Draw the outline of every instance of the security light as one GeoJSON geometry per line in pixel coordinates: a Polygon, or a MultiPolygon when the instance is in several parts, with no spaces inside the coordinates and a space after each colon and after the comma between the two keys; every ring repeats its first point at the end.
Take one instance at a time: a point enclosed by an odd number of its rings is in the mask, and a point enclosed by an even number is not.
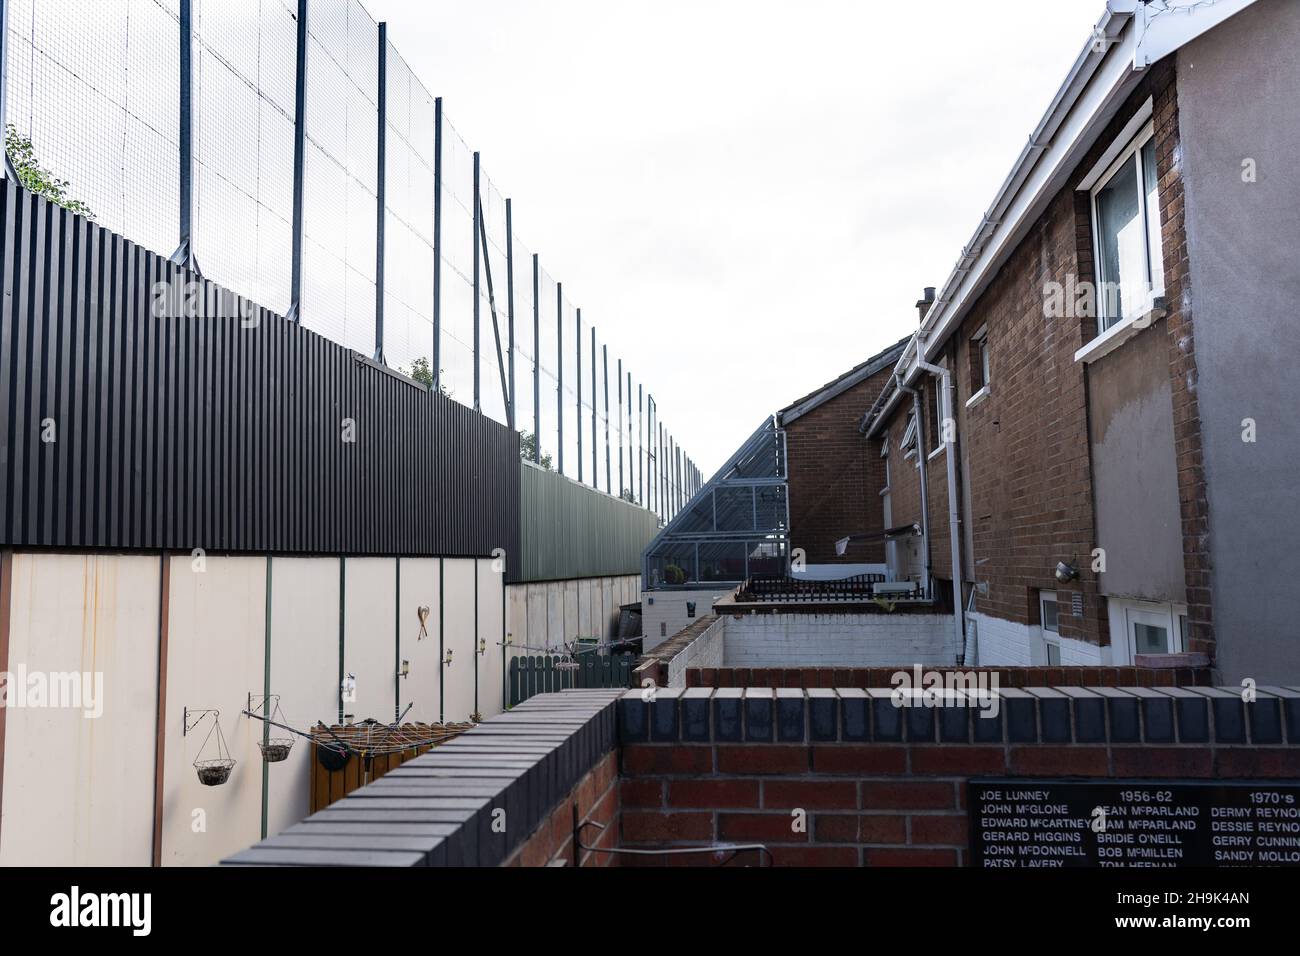
{"type": "Polygon", "coordinates": [[[1079,574],[1078,570],[1073,566],[1064,562],[1058,562],[1055,571],[1055,577],[1062,585],[1078,578],[1079,574]]]}

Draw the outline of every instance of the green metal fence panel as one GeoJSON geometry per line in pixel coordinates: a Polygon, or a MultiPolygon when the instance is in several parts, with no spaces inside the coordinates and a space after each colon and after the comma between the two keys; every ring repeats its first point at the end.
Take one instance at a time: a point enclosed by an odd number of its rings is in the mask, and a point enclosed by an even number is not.
{"type": "Polygon", "coordinates": [[[535,695],[572,688],[617,688],[630,686],[634,658],[633,654],[605,655],[593,654],[580,655],[577,668],[563,668],[558,666],[562,659],[551,655],[521,656],[510,659],[508,667],[510,706],[515,706],[535,695]]]}
{"type": "Polygon", "coordinates": [[[640,574],[642,552],[659,531],[658,517],[644,508],[608,495],[529,462],[520,461],[520,552],[513,566],[512,582],[558,580],[640,574]]]}

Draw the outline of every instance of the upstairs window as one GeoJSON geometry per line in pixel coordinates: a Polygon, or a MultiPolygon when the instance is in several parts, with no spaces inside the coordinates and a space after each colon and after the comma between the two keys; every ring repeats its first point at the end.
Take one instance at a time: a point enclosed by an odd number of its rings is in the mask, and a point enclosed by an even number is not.
{"type": "Polygon", "coordinates": [[[1137,134],[1102,175],[1091,192],[1097,283],[1097,307],[1099,330],[1103,332],[1122,321],[1138,318],[1151,310],[1153,298],[1164,293],[1159,194],[1152,123],[1148,122],[1137,134]]]}
{"type": "Polygon", "coordinates": [[[915,458],[917,449],[917,421],[914,413],[909,412],[905,429],[900,444],[900,448],[903,452],[905,459],[915,458]]]}
{"type": "Polygon", "coordinates": [[[980,329],[972,338],[971,347],[972,394],[976,393],[990,384],[989,354],[987,328],[980,329]]]}

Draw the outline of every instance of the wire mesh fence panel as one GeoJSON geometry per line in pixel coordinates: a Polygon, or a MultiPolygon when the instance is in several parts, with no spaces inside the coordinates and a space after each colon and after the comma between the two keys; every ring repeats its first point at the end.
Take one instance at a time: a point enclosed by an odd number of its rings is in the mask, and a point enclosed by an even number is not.
{"type": "Polygon", "coordinates": [[[589,374],[581,358],[587,354],[587,329],[578,320],[577,312],[565,296],[560,309],[560,319],[563,338],[561,357],[563,376],[562,415],[563,474],[577,480],[584,480],[589,474],[589,463],[581,458],[588,446],[580,437],[590,414],[589,406],[584,406],[582,399],[589,374]]]}
{"type": "Polygon", "coordinates": [[[473,251],[474,245],[472,209],[473,193],[473,154],[444,112],[442,142],[441,222],[442,296],[440,311],[442,337],[443,381],[447,391],[458,402],[473,408],[475,375],[474,344],[473,251]]]}
{"type": "Polygon", "coordinates": [[[296,29],[292,12],[278,0],[195,0],[194,11],[195,210],[193,251],[206,276],[281,314],[289,308],[292,219],[296,29]]]}
{"type": "Polygon", "coordinates": [[[617,495],[627,487],[667,505],[679,480],[692,478],[686,462],[659,450],[655,473],[633,447],[652,423],[612,357],[612,366],[569,300],[559,304],[557,283],[540,268],[535,287],[531,248],[510,239],[504,192],[482,171],[476,194],[473,151],[445,114],[441,126],[441,182],[435,175],[435,100],[359,0],[310,0],[305,35],[305,74],[298,76],[298,0],[191,0],[191,110],[182,114],[181,0],[8,0],[5,40],[6,117],[16,136],[8,145],[24,169],[46,168],[66,200],[109,229],[166,256],[181,242],[181,116],[189,116],[193,135],[191,252],[206,277],[274,311],[288,313],[292,305],[297,84],[304,92],[300,321],[310,330],[422,378],[434,375],[455,400],[532,434],[538,450],[568,475],[617,495]],[[379,209],[380,58],[385,76],[384,208],[379,209]],[[383,226],[383,332],[379,342],[376,300],[380,222],[383,226]],[[440,293],[435,303],[435,262],[441,271],[440,293]],[[481,247],[476,301],[475,244],[481,247]],[[475,210],[481,210],[482,234],[475,236],[475,210]]]}
{"type": "Polygon", "coordinates": [[[179,18],[175,10],[154,0],[9,0],[6,42],[6,119],[18,137],[31,143],[29,158],[60,182],[66,199],[80,204],[98,223],[154,251],[170,255],[179,241],[179,18]]]}
{"type": "Polygon", "coordinates": [[[514,318],[515,337],[514,342],[515,390],[513,397],[515,405],[515,426],[518,431],[533,434],[538,431],[535,420],[536,403],[534,382],[536,349],[534,319],[533,271],[532,254],[516,234],[512,242],[514,318]]]}
{"type": "Polygon", "coordinates": [[[559,468],[559,412],[561,391],[559,384],[561,366],[559,350],[561,345],[558,313],[556,308],[557,292],[556,283],[543,268],[539,268],[538,291],[538,361],[540,366],[539,405],[541,426],[538,438],[542,457],[551,456],[555,467],[559,468]]]}
{"type": "Polygon", "coordinates": [[[435,112],[434,101],[390,42],[387,48],[387,76],[385,166],[385,282],[384,347],[387,363],[410,375],[418,372],[422,381],[432,374],[434,319],[433,315],[434,215],[435,160],[434,155],[435,112]]]}
{"type": "Polygon", "coordinates": [[[481,408],[484,414],[503,424],[508,423],[507,411],[509,330],[504,200],[480,168],[480,251],[481,261],[480,284],[480,345],[479,356],[481,408]]]}
{"type": "Polygon", "coordinates": [[[588,365],[591,371],[591,383],[587,391],[590,397],[591,409],[589,413],[591,445],[592,486],[606,492],[610,491],[606,466],[607,439],[605,401],[605,345],[597,330],[593,330],[593,334],[589,337],[591,353],[588,365]]]}

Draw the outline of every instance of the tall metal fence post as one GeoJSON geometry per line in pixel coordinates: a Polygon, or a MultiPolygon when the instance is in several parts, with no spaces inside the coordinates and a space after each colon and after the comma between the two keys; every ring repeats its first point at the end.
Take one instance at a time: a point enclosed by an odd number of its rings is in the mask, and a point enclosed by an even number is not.
{"type": "Polygon", "coordinates": [[[172,258],[185,268],[193,268],[194,258],[192,239],[193,213],[193,86],[192,53],[193,33],[192,0],[180,0],[179,19],[179,217],[179,244],[172,258]]]}
{"type": "Polygon", "coordinates": [[[379,22],[377,34],[378,50],[377,57],[378,79],[377,153],[376,240],[375,331],[375,361],[386,365],[384,349],[384,285],[386,205],[387,57],[387,22],[379,22]]]}
{"type": "Polygon", "coordinates": [[[511,198],[505,198],[506,233],[507,304],[508,339],[509,343],[508,364],[508,384],[507,391],[510,397],[510,403],[508,407],[508,425],[513,430],[517,430],[516,416],[515,365],[515,323],[512,209],[511,198]]]}
{"type": "Polygon", "coordinates": [[[556,397],[557,407],[557,465],[559,473],[564,474],[564,413],[563,390],[564,383],[563,368],[563,316],[562,305],[563,301],[562,282],[557,282],[556,308],[557,348],[557,393],[556,397]]]}
{"type": "Polygon", "coordinates": [[[434,242],[433,289],[432,389],[437,390],[441,389],[441,302],[442,298],[441,267],[443,249],[441,237],[442,208],[443,158],[442,142],[443,138],[442,97],[436,97],[435,103],[434,160],[434,177],[435,181],[433,235],[434,242]]]}
{"type": "Polygon", "coordinates": [[[594,325],[591,329],[591,421],[592,487],[599,489],[598,444],[597,426],[598,418],[596,332],[594,325]]]}
{"type": "Polygon", "coordinates": [[[602,369],[603,393],[605,416],[605,454],[606,490],[612,495],[611,466],[610,427],[609,389],[608,380],[608,354],[607,345],[602,345],[602,369]]]}
{"type": "Polygon", "coordinates": [[[584,425],[581,412],[582,386],[582,360],[581,309],[577,309],[575,324],[576,384],[577,442],[577,480],[581,483],[584,479],[583,431],[584,425]]]}
{"type": "MultiPolygon", "coordinates": [[[[632,432],[633,428],[633,399],[632,378],[629,370],[626,374],[626,405],[627,419],[626,432],[627,482],[629,491],[634,493],[636,486],[636,466],[634,458],[635,445],[632,432]]],[[[637,497],[638,504],[644,504],[637,497]]]]}
{"type": "Polygon", "coordinates": [[[620,358],[617,362],[617,376],[618,426],[617,430],[618,438],[618,450],[620,489],[619,497],[621,498],[626,487],[624,468],[624,401],[622,360],[620,358]]]}
{"type": "Polygon", "coordinates": [[[638,383],[637,389],[638,401],[637,427],[638,491],[639,498],[643,507],[649,507],[646,495],[646,463],[644,455],[645,449],[644,434],[645,412],[644,387],[643,383],[638,383]]]}
{"type": "Polygon", "coordinates": [[[533,381],[534,399],[533,403],[534,413],[534,461],[540,465],[542,452],[541,443],[541,414],[540,391],[541,358],[540,349],[540,275],[539,256],[534,253],[532,258],[533,272],[533,345],[534,367],[533,381]]]}
{"type": "Polygon", "coordinates": [[[293,160],[291,282],[288,318],[295,323],[301,323],[301,310],[305,201],[306,99],[306,83],[308,36],[308,0],[298,0],[297,7],[296,40],[294,156],[293,160]]]}
{"type": "Polygon", "coordinates": [[[473,155],[473,195],[472,204],[473,254],[473,358],[474,365],[473,382],[473,407],[475,411],[481,411],[480,393],[481,388],[480,335],[481,309],[480,284],[481,260],[480,233],[480,154],[476,150],[473,155]]]}

